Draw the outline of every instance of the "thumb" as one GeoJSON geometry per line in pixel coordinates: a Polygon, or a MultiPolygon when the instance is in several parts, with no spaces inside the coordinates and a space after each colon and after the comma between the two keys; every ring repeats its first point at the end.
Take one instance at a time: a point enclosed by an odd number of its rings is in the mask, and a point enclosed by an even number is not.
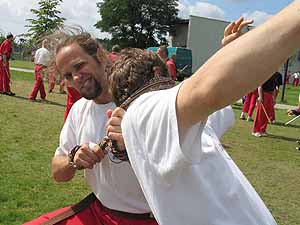
{"type": "Polygon", "coordinates": [[[110,109],[106,111],[106,114],[108,118],[109,119],[112,115],[113,110],[111,109],[110,109]]]}

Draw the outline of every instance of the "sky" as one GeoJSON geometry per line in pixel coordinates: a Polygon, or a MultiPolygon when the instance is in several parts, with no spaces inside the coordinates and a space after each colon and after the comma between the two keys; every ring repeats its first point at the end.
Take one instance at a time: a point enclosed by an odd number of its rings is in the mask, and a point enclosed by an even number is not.
{"type": "MultiPolygon", "coordinates": [[[[187,18],[191,15],[213,18],[227,21],[231,21],[243,16],[247,19],[254,19],[255,23],[254,25],[258,26],[278,12],[281,9],[289,4],[293,0],[206,0],[202,1],[194,0],[179,0],[179,17],[183,18],[187,18]]],[[[15,35],[24,33],[29,29],[25,27],[28,23],[25,19],[34,18],[32,13],[30,11],[31,8],[38,9],[38,0],[0,0],[0,31],[5,34],[11,32],[15,35]]],[[[106,33],[103,33],[96,29],[93,25],[101,18],[97,11],[96,3],[101,0],[64,0],[59,9],[62,13],[61,16],[66,18],[66,25],[79,25],[96,37],[104,38],[110,36],[106,33]]]]}

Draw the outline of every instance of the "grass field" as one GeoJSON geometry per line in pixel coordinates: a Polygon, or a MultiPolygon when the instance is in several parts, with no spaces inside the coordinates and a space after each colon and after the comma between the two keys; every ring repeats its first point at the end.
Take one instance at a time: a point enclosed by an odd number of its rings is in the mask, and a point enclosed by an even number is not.
{"type": "Polygon", "coordinates": [[[34,66],[33,62],[29,61],[13,60],[11,61],[10,62],[10,66],[13,67],[18,68],[29,69],[33,69],[34,67],[34,66]]]}
{"type": "MultiPolygon", "coordinates": [[[[41,214],[76,202],[86,196],[89,192],[82,178],[82,172],[78,173],[71,183],[56,184],[51,178],[50,167],[50,160],[58,144],[59,133],[63,123],[63,115],[65,107],[66,95],[62,95],[55,92],[47,95],[48,102],[44,103],[40,102],[33,103],[28,101],[27,97],[31,90],[33,83],[33,74],[17,72],[12,72],[12,90],[16,92],[18,96],[12,97],[0,95],[0,143],[0,225],[16,225],[36,217],[41,214]]],[[[300,119],[289,126],[282,125],[291,118],[286,116],[286,110],[277,110],[277,124],[268,126],[268,131],[271,135],[265,138],[256,138],[250,135],[252,123],[244,121],[237,120],[235,125],[224,137],[222,141],[229,153],[248,178],[262,198],[276,219],[279,225],[300,225],[300,152],[295,150],[296,142],[300,136],[300,119]]],[[[242,106],[237,104],[233,106],[237,119],[242,106]]],[[[292,102],[294,97],[288,95],[287,99],[292,102]]],[[[297,92],[292,90],[286,93],[297,92]]]]}

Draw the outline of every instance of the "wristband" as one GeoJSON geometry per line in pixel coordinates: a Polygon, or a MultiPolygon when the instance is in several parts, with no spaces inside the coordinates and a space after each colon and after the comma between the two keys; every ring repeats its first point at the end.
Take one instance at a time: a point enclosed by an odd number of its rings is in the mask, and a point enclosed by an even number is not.
{"type": "Polygon", "coordinates": [[[68,155],[69,163],[69,165],[75,169],[80,170],[84,169],[84,167],[76,165],[74,162],[74,158],[77,152],[80,148],[81,147],[80,145],[76,145],[70,152],[68,155]]]}

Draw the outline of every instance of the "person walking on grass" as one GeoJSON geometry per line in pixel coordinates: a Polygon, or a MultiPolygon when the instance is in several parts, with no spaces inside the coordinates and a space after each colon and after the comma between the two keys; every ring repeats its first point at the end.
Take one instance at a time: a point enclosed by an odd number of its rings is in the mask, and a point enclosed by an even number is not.
{"type": "Polygon", "coordinates": [[[40,96],[42,100],[46,100],[46,94],[44,85],[43,80],[43,75],[50,62],[50,53],[46,47],[46,44],[47,40],[43,40],[42,42],[42,46],[35,52],[34,59],[34,63],[35,83],[33,87],[32,91],[29,97],[30,102],[31,101],[36,101],[36,99],[38,92],[40,92],[40,96]]]}

